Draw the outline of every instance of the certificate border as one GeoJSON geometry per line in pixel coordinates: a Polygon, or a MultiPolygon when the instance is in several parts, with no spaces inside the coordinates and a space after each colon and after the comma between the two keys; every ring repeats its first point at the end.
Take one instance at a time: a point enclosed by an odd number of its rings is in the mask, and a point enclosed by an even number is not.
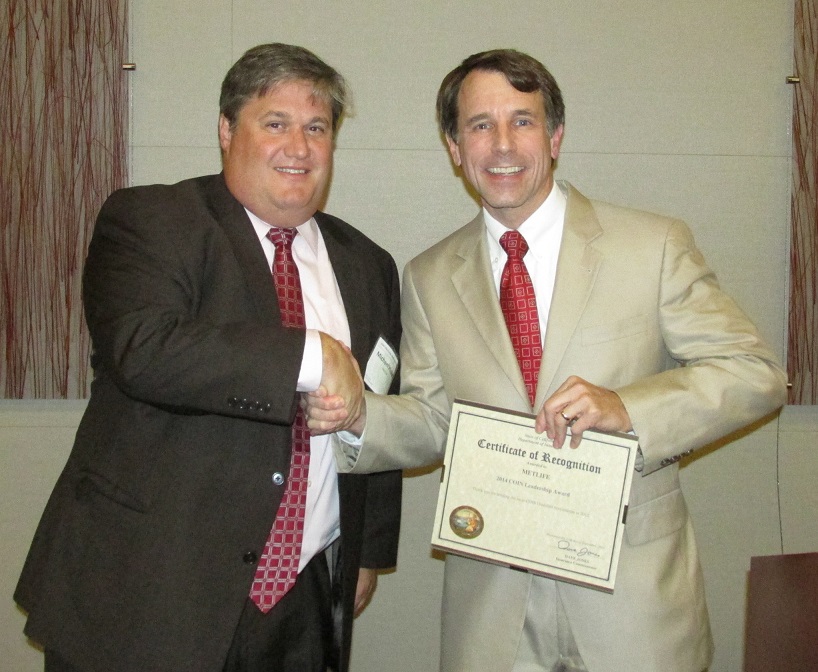
{"type": "Polygon", "coordinates": [[[611,575],[618,566],[618,560],[624,533],[624,524],[627,517],[630,485],[637,438],[632,435],[613,432],[608,433],[588,430],[583,434],[593,437],[595,442],[608,445],[628,452],[625,464],[626,473],[619,494],[619,512],[613,522],[614,533],[606,571],[590,573],[566,568],[483,547],[473,542],[467,543],[442,537],[448,518],[445,513],[451,505],[447,506],[450,487],[448,475],[445,471],[453,463],[461,416],[485,418],[485,416],[472,410],[482,410],[507,416],[496,420],[516,425],[530,431],[530,422],[513,423],[513,418],[518,417],[530,421],[535,415],[459,399],[454,400],[449,435],[438,501],[432,545],[440,550],[451,552],[481,561],[530,572],[558,580],[607,592],[613,592],[616,577],[611,575]],[[605,437],[618,438],[632,445],[624,445],[605,437]],[[492,557],[482,556],[480,551],[488,552],[492,557]]]}

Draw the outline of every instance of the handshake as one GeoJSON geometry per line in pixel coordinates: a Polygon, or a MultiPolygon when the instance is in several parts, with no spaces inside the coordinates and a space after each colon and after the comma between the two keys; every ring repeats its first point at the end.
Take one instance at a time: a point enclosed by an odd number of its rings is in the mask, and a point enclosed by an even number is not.
{"type": "Polygon", "coordinates": [[[302,393],[300,402],[310,433],[314,435],[326,434],[344,430],[360,436],[364,430],[366,416],[365,401],[363,396],[364,385],[359,366],[347,346],[321,331],[320,332],[323,356],[323,373],[319,389],[314,392],[302,393]]]}

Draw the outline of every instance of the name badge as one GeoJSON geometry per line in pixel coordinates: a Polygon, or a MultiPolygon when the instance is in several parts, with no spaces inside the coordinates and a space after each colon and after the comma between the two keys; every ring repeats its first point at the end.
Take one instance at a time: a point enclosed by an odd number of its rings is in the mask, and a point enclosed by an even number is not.
{"type": "Polygon", "coordinates": [[[398,357],[396,352],[383,337],[379,337],[367,363],[364,380],[369,389],[378,394],[386,394],[390,387],[398,366],[398,357]]]}

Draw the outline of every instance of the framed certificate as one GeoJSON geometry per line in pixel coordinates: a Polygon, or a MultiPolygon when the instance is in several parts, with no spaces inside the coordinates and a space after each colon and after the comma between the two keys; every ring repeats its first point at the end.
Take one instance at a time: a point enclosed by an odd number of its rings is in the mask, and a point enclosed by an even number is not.
{"type": "Polygon", "coordinates": [[[453,407],[431,545],[444,551],[516,568],[613,593],[638,442],[634,435],[585,431],[578,449],[555,449],[550,438],[534,431],[534,416],[458,400],[453,407]]]}

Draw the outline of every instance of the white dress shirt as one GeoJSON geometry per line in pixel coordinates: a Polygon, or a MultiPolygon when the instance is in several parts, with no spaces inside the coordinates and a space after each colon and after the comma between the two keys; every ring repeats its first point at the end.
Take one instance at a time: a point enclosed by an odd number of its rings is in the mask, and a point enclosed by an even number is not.
{"type": "MultiPolygon", "coordinates": [[[[516,229],[524,236],[529,248],[523,260],[530,276],[536,297],[541,337],[545,338],[547,324],[555,282],[559,254],[567,205],[567,198],[556,182],[547,198],[535,212],[516,229]]],[[[490,261],[497,294],[499,299],[502,272],[508,256],[499,243],[500,237],[509,230],[483,208],[483,216],[485,222],[490,261]]]]}
{"type": "MultiPolygon", "coordinates": [[[[349,326],[342,299],[320,230],[313,218],[297,227],[298,233],[293,242],[292,252],[300,276],[307,334],[297,386],[297,391],[314,391],[319,387],[322,375],[322,350],[318,331],[323,331],[350,347],[351,342],[349,326]]],[[[329,546],[340,534],[338,482],[329,435],[310,437],[310,459],[305,524],[299,571],[317,554],[329,546]]],[[[271,227],[247,210],[271,269],[276,246],[265,236],[271,227]]]]}

